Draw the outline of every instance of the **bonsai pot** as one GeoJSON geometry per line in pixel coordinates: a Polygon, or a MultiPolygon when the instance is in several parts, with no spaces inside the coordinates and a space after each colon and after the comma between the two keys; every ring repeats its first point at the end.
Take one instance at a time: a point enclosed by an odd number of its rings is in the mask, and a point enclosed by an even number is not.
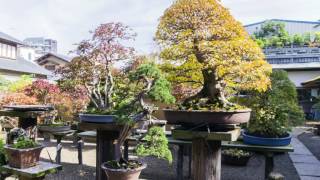
{"type": "Polygon", "coordinates": [[[169,125],[170,124],[174,124],[187,125],[194,126],[204,124],[212,125],[223,124],[237,124],[249,122],[251,111],[250,109],[245,110],[225,111],[213,111],[191,110],[175,110],[165,109],[164,112],[165,117],[169,125]]]}
{"type": "Polygon", "coordinates": [[[48,133],[57,132],[67,131],[71,130],[71,127],[68,125],[49,125],[43,124],[45,125],[39,125],[38,127],[39,131],[44,132],[50,132],[48,133]]]}
{"type": "Polygon", "coordinates": [[[8,145],[4,147],[4,148],[8,158],[8,163],[11,167],[18,168],[22,168],[20,169],[26,168],[33,167],[31,166],[36,166],[40,156],[41,150],[45,147],[41,145],[37,147],[24,149],[18,149],[14,148],[9,145],[8,145]]]}
{"type": "Polygon", "coordinates": [[[290,144],[292,137],[289,133],[287,136],[279,138],[265,137],[261,137],[249,134],[247,132],[243,132],[242,134],[243,136],[243,140],[245,144],[257,145],[268,146],[286,146],[290,144]]]}
{"type": "Polygon", "coordinates": [[[249,156],[243,156],[237,157],[239,156],[234,156],[227,154],[222,154],[222,159],[223,163],[230,165],[239,166],[246,166],[248,162],[252,156],[251,152],[249,156]]]}
{"type": "Polygon", "coordinates": [[[140,175],[141,171],[147,167],[147,166],[148,165],[144,164],[140,167],[133,169],[116,169],[108,168],[106,165],[106,163],[103,163],[101,166],[101,167],[105,172],[108,178],[108,180],[138,180],[140,175]]]}
{"type": "Polygon", "coordinates": [[[115,121],[115,116],[113,115],[106,115],[90,114],[79,114],[80,120],[80,122],[97,123],[114,123],[115,121]]]}

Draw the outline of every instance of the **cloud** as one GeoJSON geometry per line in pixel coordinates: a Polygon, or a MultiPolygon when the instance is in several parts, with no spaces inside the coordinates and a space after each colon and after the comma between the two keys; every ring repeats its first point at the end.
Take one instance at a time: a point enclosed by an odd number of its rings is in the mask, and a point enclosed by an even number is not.
{"type": "MultiPolygon", "coordinates": [[[[65,54],[76,47],[72,45],[90,37],[88,31],[93,29],[101,23],[113,21],[120,21],[132,27],[134,31],[138,33],[138,37],[133,45],[139,52],[144,53],[152,52],[156,46],[153,39],[159,19],[165,9],[171,5],[174,0],[30,0],[26,1],[20,0],[0,0],[0,30],[22,40],[27,37],[38,36],[43,36],[52,38],[58,40],[58,51],[65,54]]],[[[315,20],[320,19],[319,14],[320,0],[308,0],[308,3],[304,0],[271,0],[267,1],[257,0],[222,0],[222,2],[238,20],[245,24],[272,18],[294,19],[301,20],[315,20]]]]}

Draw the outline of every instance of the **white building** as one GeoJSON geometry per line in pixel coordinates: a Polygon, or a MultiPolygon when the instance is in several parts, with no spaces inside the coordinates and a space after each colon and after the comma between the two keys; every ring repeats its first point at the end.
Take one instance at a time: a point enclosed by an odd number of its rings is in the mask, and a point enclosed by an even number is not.
{"type": "Polygon", "coordinates": [[[290,20],[276,19],[272,19],[270,20],[265,20],[260,22],[249,24],[244,26],[247,31],[250,35],[253,35],[255,31],[256,32],[260,30],[262,25],[266,23],[271,21],[274,22],[280,22],[285,24],[285,27],[289,34],[290,35],[298,34],[302,34],[308,32],[312,33],[316,32],[320,32],[320,21],[302,21],[290,20]]]}
{"type": "Polygon", "coordinates": [[[33,37],[29,38],[26,38],[23,42],[29,47],[35,49],[35,55],[34,53],[35,59],[36,59],[48,53],[57,53],[57,41],[49,38],[39,37],[33,37]]]}
{"type": "Polygon", "coordinates": [[[4,33],[0,32],[0,76],[1,76],[8,80],[15,80],[19,79],[22,75],[30,75],[35,78],[46,78],[52,74],[51,72],[34,63],[27,60],[20,56],[19,51],[19,49],[23,46],[24,46],[23,42],[20,41],[4,33]]]}

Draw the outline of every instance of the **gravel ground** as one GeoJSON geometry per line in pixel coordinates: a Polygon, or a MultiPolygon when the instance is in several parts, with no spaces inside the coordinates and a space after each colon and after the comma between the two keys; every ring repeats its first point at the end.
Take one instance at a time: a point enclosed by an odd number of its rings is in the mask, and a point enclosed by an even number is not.
{"type": "Polygon", "coordinates": [[[308,131],[310,132],[305,132],[298,136],[298,138],[310,151],[319,161],[320,159],[320,136],[316,135],[312,132],[308,131]]]}
{"type": "MultiPolygon", "coordinates": [[[[46,176],[46,180],[91,180],[95,179],[95,144],[86,143],[83,153],[83,161],[84,165],[78,165],[77,154],[76,148],[72,146],[71,142],[63,142],[62,159],[63,170],[56,174],[46,176]]],[[[237,167],[222,165],[222,180],[264,180],[264,157],[259,154],[255,154],[250,160],[246,167],[237,167]]],[[[148,164],[148,167],[143,172],[141,176],[142,179],[162,180],[172,180],[176,179],[175,174],[176,160],[171,166],[165,161],[150,157],[140,159],[148,164]]],[[[282,173],[286,178],[288,180],[299,180],[299,178],[288,155],[286,154],[280,154],[275,157],[275,170],[282,173]]],[[[46,145],[49,146],[43,150],[41,154],[42,160],[50,161],[48,151],[53,160],[55,157],[55,143],[52,142],[46,145]]],[[[185,158],[184,173],[187,176],[188,158],[185,158]]],[[[177,157],[177,147],[172,147],[173,157],[177,157]]],[[[188,179],[186,176],[185,179],[188,179]]]]}

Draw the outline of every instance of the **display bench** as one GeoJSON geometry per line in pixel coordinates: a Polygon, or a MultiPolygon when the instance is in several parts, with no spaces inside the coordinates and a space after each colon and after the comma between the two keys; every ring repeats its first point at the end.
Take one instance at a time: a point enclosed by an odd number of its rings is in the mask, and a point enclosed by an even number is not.
{"type": "Polygon", "coordinates": [[[44,179],[46,175],[50,174],[55,173],[62,169],[62,166],[57,164],[50,163],[41,161],[38,162],[40,163],[36,166],[30,167],[31,168],[22,169],[10,167],[9,165],[5,165],[0,168],[2,172],[7,172],[8,174],[12,174],[18,176],[19,178],[19,180],[40,180],[44,179]]]}
{"type": "Polygon", "coordinates": [[[191,179],[196,180],[220,180],[221,176],[221,149],[222,141],[236,141],[240,135],[240,127],[232,128],[226,127],[223,131],[223,127],[218,129],[207,127],[203,129],[194,129],[182,128],[173,130],[172,133],[173,138],[183,140],[187,140],[192,142],[191,146],[192,150],[191,157],[191,179]]]}
{"type": "Polygon", "coordinates": [[[83,122],[79,123],[79,130],[89,131],[96,130],[96,180],[103,180],[107,179],[106,175],[105,174],[101,168],[101,164],[108,161],[113,160],[120,158],[120,147],[116,142],[119,136],[123,126],[119,125],[115,123],[88,123],[83,122]]]}

